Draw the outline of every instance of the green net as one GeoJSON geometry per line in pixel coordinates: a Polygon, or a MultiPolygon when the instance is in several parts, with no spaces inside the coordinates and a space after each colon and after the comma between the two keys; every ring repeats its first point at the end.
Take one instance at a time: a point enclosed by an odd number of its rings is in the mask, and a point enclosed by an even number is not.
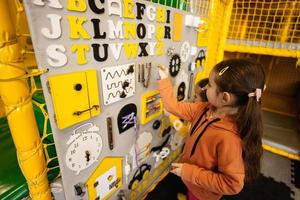
{"type": "Polygon", "coordinates": [[[33,103],[33,107],[38,127],[41,138],[43,145],[44,150],[47,164],[48,172],[47,171],[49,181],[51,181],[59,177],[60,173],[57,155],[53,137],[52,130],[50,124],[46,105],[42,89],[41,88],[41,83],[39,77],[35,77],[34,81],[35,82],[31,81],[31,88],[35,90],[32,96],[33,103]]]}

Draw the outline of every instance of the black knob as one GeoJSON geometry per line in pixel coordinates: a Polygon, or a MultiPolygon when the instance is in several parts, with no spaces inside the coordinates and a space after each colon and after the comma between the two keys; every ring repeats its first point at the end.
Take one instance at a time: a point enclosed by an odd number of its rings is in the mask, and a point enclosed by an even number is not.
{"type": "Polygon", "coordinates": [[[153,123],[152,128],[155,130],[159,128],[161,123],[160,122],[159,120],[155,120],[153,123]]]}
{"type": "Polygon", "coordinates": [[[82,85],[80,83],[76,83],[78,84],[75,84],[74,88],[76,91],[80,91],[82,89],[82,85]]]}
{"type": "Polygon", "coordinates": [[[122,87],[124,89],[127,89],[125,88],[129,86],[129,83],[130,82],[127,81],[123,82],[122,87]]]}
{"type": "Polygon", "coordinates": [[[130,65],[128,69],[127,70],[127,74],[133,73],[134,71],[134,65],[130,65]]]}
{"type": "Polygon", "coordinates": [[[78,196],[80,196],[84,194],[83,190],[82,189],[79,185],[76,185],[74,186],[75,190],[75,194],[78,196]]]}

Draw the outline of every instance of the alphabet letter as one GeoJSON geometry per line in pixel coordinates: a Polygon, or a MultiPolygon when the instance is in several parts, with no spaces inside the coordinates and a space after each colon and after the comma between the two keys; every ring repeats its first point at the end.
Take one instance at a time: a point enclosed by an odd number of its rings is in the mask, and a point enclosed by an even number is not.
{"type": "Polygon", "coordinates": [[[156,42],[150,42],[148,43],[150,48],[149,55],[152,56],[156,53],[153,51],[155,50],[156,42]]]}
{"type": "Polygon", "coordinates": [[[123,45],[123,43],[111,43],[110,46],[111,51],[115,59],[118,60],[120,56],[122,47],[123,45]]]}
{"type": "Polygon", "coordinates": [[[103,62],[107,60],[108,54],[108,44],[102,44],[103,46],[104,51],[104,55],[101,59],[99,51],[100,45],[101,44],[92,44],[93,49],[94,59],[99,62],[103,62]]]}
{"type": "Polygon", "coordinates": [[[164,53],[164,49],[163,42],[157,42],[156,49],[156,55],[159,56],[163,55],[164,53]]]}
{"type": "Polygon", "coordinates": [[[85,51],[89,51],[90,50],[88,45],[84,44],[73,44],[71,48],[72,53],[73,52],[77,52],[77,64],[82,65],[82,64],[86,64],[88,61],[86,59],[85,55],[85,51]]]}
{"type": "Polygon", "coordinates": [[[85,0],[68,0],[68,5],[67,9],[73,11],[77,11],[82,12],[86,11],[87,6],[86,5],[85,0]]]}
{"type": "Polygon", "coordinates": [[[156,29],[156,37],[158,41],[162,41],[162,40],[164,36],[164,26],[157,26],[156,29]]]}
{"type": "Polygon", "coordinates": [[[117,16],[122,17],[122,11],[121,4],[120,0],[109,0],[108,3],[108,14],[111,15],[119,15],[117,16]],[[117,7],[113,6],[113,4],[117,4],[117,7]]]}
{"type": "MultiPolygon", "coordinates": [[[[88,0],[89,6],[94,13],[97,14],[103,14],[105,12],[105,8],[101,8],[99,9],[96,4],[95,1],[96,0],[88,0]]],[[[101,0],[99,1],[103,4],[105,0],[101,0]]]]}
{"type": "Polygon", "coordinates": [[[79,34],[85,39],[89,39],[90,37],[86,30],[84,28],[82,24],[87,21],[87,18],[83,17],[69,16],[67,16],[69,22],[70,30],[70,38],[75,39],[79,39],[79,34]]]}
{"type": "Polygon", "coordinates": [[[146,28],[144,24],[140,23],[139,23],[137,27],[137,34],[139,39],[143,39],[145,37],[146,33],[146,28]]]}
{"type": "Polygon", "coordinates": [[[113,39],[118,38],[122,39],[124,38],[123,33],[123,22],[121,21],[117,21],[117,25],[115,26],[113,21],[111,20],[107,20],[109,29],[109,39],[113,39]]]}
{"type": "Polygon", "coordinates": [[[165,22],[165,18],[166,16],[165,15],[166,9],[161,7],[157,7],[157,8],[156,12],[157,11],[156,15],[157,13],[156,20],[158,22],[165,22]]]}
{"type": "Polygon", "coordinates": [[[100,33],[100,19],[91,19],[92,23],[93,23],[94,31],[94,37],[92,38],[96,39],[98,38],[102,39],[105,39],[106,37],[106,32],[103,32],[103,34],[100,33]]]}
{"type": "Polygon", "coordinates": [[[124,13],[124,17],[126,18],[130,18],[132,19],[134,18],[134,14],[133,10],[134,2],[133,0],[123,0],[124,13]]]}
{"type": "Polygon", "coordinates": [[[170,10],[167,10],[167,18],[166,23],[170,23],[170,10]]]}
{"type": "Polygon", "coordinates": [[[47,17],[50,21],[52,33],[51,32],[48,28],[42,28],[41,31],[44,36],[50,39],[56,39],[60,37],[61,35],[61,26],[60,24],[61,16],[60,16],[56,14],[48,14],[47,17]]]}
{"type": "Polygon", "coordinates": [[[146,50],[146,46],[149,44],[145,42],[146,43],[139,43],[139,44],[141,51],[139,55],[137,56],[142,57],[144,56],[144,57],[148,56],[148,54],[146,50]]]}
{"type": "Polygon", "coordinates": [[[146,9],[146,13],[147,17],[150,21],[154,21],[156,17],[156,7],[151,5],[147,5],[146,9]]]}
{"type": "MultiPolygon", "coordinates": [[[[47,3],[49,7],[54,8],[63,8],[63,7],[59,1],[60,0],[50,0],[46,1],[50,3],[47,3]]],[[[33,1],[32,3],[38,6],[45,6],[45,4],[43,0],[33,0],[33,1]]]]}
{"type": "Polygon", "coordinates": [[[147,24],[148,28],[148,39],[152,39],[152,36],[155,32],[155,25],[153,24],[147,24]]]}
{"type": "Polygon", "coordinates": [[[164,38],[167,39],[171,39],[171,28],[169,26],[165,26],[165,31],[164,38]]]}
{"type": "Polygon", "coordinates": [[[144,11],[146,7],[145,4],[140,3],[136,2],[137,10],[137,14],[136,19],[142,19],[143,14],[144,16],[144,11]]]}
{"type": "Polygon", "coordinates": [[[133,39],[137,38],[136,37],[136,23],[123,22],[124,28],[124,37],[127,39],[129,39],[130,34],[133,39]]]}
{"type": "Polygon", "coordinates": [[[67,63],[67,57],[64,53],[66,50],[64,46],[62,45],[49,45],[46,50],[48,56],[47,60],[48,64],[52,66],[53,67],[61,67],[67,63]]]}
{"type": "Polygon", "coordinates": [[[125,53],[128,59],[132,57],[135,58],[136,58],[138,47],[138,43],[124,43],[123,46],[125,50],[125,53]]]}

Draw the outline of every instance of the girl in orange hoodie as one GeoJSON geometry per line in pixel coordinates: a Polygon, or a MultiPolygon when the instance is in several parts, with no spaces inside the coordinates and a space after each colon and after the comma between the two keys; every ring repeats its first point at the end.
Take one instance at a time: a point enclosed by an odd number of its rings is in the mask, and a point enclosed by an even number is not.
{"type": "Polygon", "coordinates": [[[261,65],[255,62],[245,59],[231,59],[219,63],[214,67],[209,76],[206,94],[209,102],[200,102],[190,103],[177,101],[173,94],[171,79],[168,77],[168,73],[165,67],[160,67],[159,72],[161,79],[159,82],[159,88],[164,106],[167,111],[179,117],[192,123],[190,135],[187,139],[181,156],[178,163],[173,163],[171,173],[157,185],[155,189],[145,199],[162,200],[170,199],[173,200],[172,193],[183,192],[186,187],[189,200],[218,200],[224,195],[232,195],[240,192],[245,182],[248,182],[256,178],[260,171],[260,160],[262,153],[262,145],[261,138],[263,129],[261,113],[261,97],[265,82],[265,74],[261,65]]]}

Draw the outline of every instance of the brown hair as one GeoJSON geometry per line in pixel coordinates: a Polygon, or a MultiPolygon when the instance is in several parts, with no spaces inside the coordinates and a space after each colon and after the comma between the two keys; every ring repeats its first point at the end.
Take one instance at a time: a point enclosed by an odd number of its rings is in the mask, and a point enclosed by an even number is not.
{"type": "Polygon", "coordinates": [[[245,182],[248,182],[256,178],[260,172],[260,160],[263,152],[262,145],[262,139],[263,127],[261,111],[261,101],[257,101],[255,97],[248,97],[248,94],[253,92],[258,88],[262,90],[264,89],[265,79],[265,74],[262,66],[256,62],[246,59],[231,59],[220,62],[216,65],[213,70],[216,74],[216,83],[220,92],[228,92],[234,94],[236,97],[235,105],[238,106],[238,112],[235,117],[240,136],[243,142],[243,157],[245,169],[245,182]]]}
{"type": "Polygon", "coordinates": [[[205,88],[208,83],[209,83],[209,79],[207,78],[203,78],[205,79],[202,79],[198,82],[197,82],[196,86],[200,88],[201,90],[199,94],[198,93],[199,97],[200,95],[201,101],[205,102],[208,101],[207,98],[206,94],[206,90],[205,88]]]}

